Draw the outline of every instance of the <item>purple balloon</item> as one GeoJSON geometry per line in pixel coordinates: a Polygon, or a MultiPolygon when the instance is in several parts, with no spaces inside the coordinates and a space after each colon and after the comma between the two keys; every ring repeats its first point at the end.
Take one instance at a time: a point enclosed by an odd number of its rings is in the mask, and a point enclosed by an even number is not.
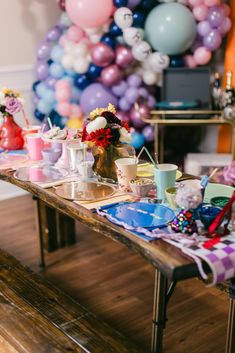
{"type": "Polygon", "coordinates": [[[130,75],[127,79],[127,82],[129,86],[138,88],[140,87],[142,83],[142,79],[140,75],[136,74],[134,74],[130,75]]]}
{"type": "Polygon", "coordinates": [[[133,87],[129,87],[126,91],[125,93],[125,97],[129,103],[134,104],[137,100],[139,96],[139,94],[138,89],[133,87]]]}
{"type": "Polygon", "coordinates": [[[210,7],[208,11],[208,21],[210,24],[212,28],[216,28],[220,26],[223,22],[225,18],[223,11],[223,9],[219,6],[215,5],[215,6],[210,7]]]}
{"type": "Polygon", "coordinates": [[[47,36],[47,40],[51,41],[55,41],[59,40],[59,39],[61,35],[61,30],[59,26],[54,26],[56,27],[53,27],[48,31],[47,36]]]}
{"type": "Polygon", "coordinates": [[[214,29],[209,32],[207,36],[204,37],[203,41],[203,45],[208,49],[212,51],[218,49],[221,44],[222,40],[221,36],[219,32],[219,31],[214,29]]]}
{"type": "Polygon", "coordinates": [[[123,80],[121,81],[116,85],[115,84],[112,88],[112,92],[117,96],[120,97],[124,95],[126,90],[128,86],[126,82],[123,80]]]}
{"type": "Polygon", "coordinates": [[[123,45],[118,45],[115,51],[116,57],[115,59],[115,63],[122,68],[127,68],[133,63],[134,59],[133,57],[131,48],[128,47],[123,45]]]}
{"type": "Polygon", "coordinates": [[[206,36],[211,30],[212,29],[209,22],[207,21],[202,21],[197,24],[197,33],[202,37],[206,36]]]}
{"type": "Polygon", "coordinates": [[[202,41],[203,38],[199,37],[199,38],[195,40],[190,49],[193,53],[197,50],[195,49],[199,49],[198,48],[203,46],[202,41]]]}
{"type": "Polygon", "coordinates": [[[119,100],[118,105],[120,109],[121,110],[125,112],[129,111],[131,109],[131,105],[127,100],[125,97],[123,97],[119,100]]]}
{"type": "Polygon", "coordinates": [[[156,102],[155,96],[154,98],[152,95],[149,95],[147,102],[148,107],[151,109],[155,108],[156,102]]]}
{"type": "Polygon", "coordinates": [[[144,127],[142,131],[142,135],[143,134],[145,139],[147,142],[151,142],[154,141],[154,130],[153,126],[149,125],[148,125],[144,127]]]}
{"type": "Polygon", "coordinates": [[[222,35],[223,36],[231,29],[232,25],[231,19],[228,17],[226,17],[222,23],[218,28],[219,31],[222,35]]]}
{"type": "Polygon", "coordinates": [[[115,54],[111,47],[104,43],[96,43],[91,50],[91,58],[93,63],[98,66],[105,67],[111,64],[115,57],[115,54]]]}
{"type": "Polygon", "coordinates": [[[128,5],[127,6],[132,9],[136,7],[136,6],[140,4],[141,0],[128,0],[128,5]]]}
{"type": "Polygon", "coordinates": [[[142,117],[147,118],[149,117],[149,110],[147,106],[145,105],[140,105],[138,110],[137,110],[134,108],[131,109],[130,116],[132,122],[134,126],[135,127],[139,128],[144,126],[146,125],[144,121],[140,118],[142,117]]]}
{"type": "Polygon", "coordinates": [[[37,58],[40,60],[48,60],[50,56],[51,51],[52,47],[51,49],[51,44],[47,42],[45,42],[41,44],[38,49],[37,54],[37,58]]]}
{"type": "Polygon", "coordinates": [[[45,81],[46,85],[50,88],[54,88],[55,86],[56,81],[57,81],[54,77],[48,76],[48,77],[45,81]]]}
{"type": "Polygon", "coordinates": [[[47,63],[43,62],[39,62],[36,66],[36,75],[38,80],[44,80],[48,77],[49,73],[49,65],[47,63]]]}
{"type": "Polygon", "coordinates": [[[122,121],[129,122],[130,120],[129,114],[127,112],[121,111],[117,111],[116,116],[122,121]]]}
{"type": "Polygon", "coordinates": [[[149,95],[149,93],[147,89],[143,87],[140,87],[138,91],[139,91],[139,95],[144,98],[147,99],[149,95]]]}
{"type": "Polygon", "coordinates": [[[111,65],[103,69],[101,73],[101,80],[104,85],[110,87],[120,82],[122,78],[122,73],[118,66],[115,64],[113,65],[111,65]]]}
{"type": "Polygon", "coordinates": [[[117,99],[112,93],[112,92],[100,83],[94,83],[85,88],[81,95],[80,99],[80,103],[81,107],[84,112],[84,113],[89,114],[90,112],[98,107],[105,107],[110,103],[114,105],[115,106],[117,106],[117,99]]]}

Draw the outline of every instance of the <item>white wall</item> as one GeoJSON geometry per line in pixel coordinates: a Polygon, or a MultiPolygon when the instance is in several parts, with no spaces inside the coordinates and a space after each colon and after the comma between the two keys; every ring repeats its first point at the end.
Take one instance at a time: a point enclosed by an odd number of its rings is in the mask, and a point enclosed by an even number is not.
{"type": "MultiPolygon", "coordinates": [[[[34,121],[33,113],[31,86],[35,79],[33,70],[36,58],[36,50],[39,43],[44,40],[48,29],[56,24],[60,14],[56,0],[0,0],[0,41],[1,45],[0,66],[0,87],[7,86],[21,91],[26,103],[25,110],[30,121],[34,121]]],[[[25,192],[7,183],[0,182],[0,200],[20,195],[25,192]]],[[[20,114],[16,118],[17,122],[22,126],[23,120],[20,114]]]]}

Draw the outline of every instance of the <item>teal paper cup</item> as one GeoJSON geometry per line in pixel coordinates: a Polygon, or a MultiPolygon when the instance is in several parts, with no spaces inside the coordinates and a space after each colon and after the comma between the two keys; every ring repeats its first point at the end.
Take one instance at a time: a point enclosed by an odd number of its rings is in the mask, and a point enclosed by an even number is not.
{"type": "Polygon", "coordinates": [[[176,172],[178,168],[176,165],[172,164],[158,164],[157,166],[158,168],[154,167],[154,177],[157,189],[157,197],[160,199],[165,200],[166,197],[165,192],[166,189],[175,186],[176,176],[176,172]]]}

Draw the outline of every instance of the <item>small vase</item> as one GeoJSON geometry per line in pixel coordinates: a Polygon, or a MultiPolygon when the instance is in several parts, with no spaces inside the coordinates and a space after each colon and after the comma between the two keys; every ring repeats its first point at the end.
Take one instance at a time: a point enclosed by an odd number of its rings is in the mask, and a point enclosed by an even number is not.
{"type": "Polygon", "coordinates": [[[95,147],[93,148],[94,162],[93,169],[95,173],[104,178],[107,178],[112,179],[116,181],[117,179],[115,161],[119,158],[134,156],[135,156],[135,151],[133,147],[127,144],[122,144],[124,145],[110,145],[106,148],[105,149],[101,147],[95,147]]]}
{"type": "Polygon", "coordinates": [[[6,150],[18,150],[23,148],[24,144],[24,140],[22,136],[22,129],[16,124],[12,115],[6,115],[5,114],[3,123],[0,127],[0,147],[6,150]]]}

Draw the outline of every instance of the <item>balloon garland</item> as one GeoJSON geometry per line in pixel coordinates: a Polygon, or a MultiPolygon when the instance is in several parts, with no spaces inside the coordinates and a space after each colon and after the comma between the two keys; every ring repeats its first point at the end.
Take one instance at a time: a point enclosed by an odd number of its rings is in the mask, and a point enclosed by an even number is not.
{"type": "Polygon", "coordinates": [[[155,107],[156,102],[153,94],[156,87],[161,85],[162,77],[162,71],[169,66],[173,67],[206,65],[210,60],[213,53],[221,44],[222,39],[231,27],[231,21],[229,17],[230,9],[228,5],[217,0],[181,0],[177,2],[166,0],[159,4],[152,0],[80,0],[58,0],[58,5],[63,12],[57,24],[48,31],[46,39],[38,48],[36,70],[37,81],[33,84],[35,111],[35,117],[42,121],[49,113],[53,122],[59,125],[67,124],[71,127],[81,127],[85,115],[98,106],[106,106],[110,102],[119,108],[118,116],[122,119],[128,121],[132,127],[132,142],[135,148],[140,148],[146,142],[151,142],[154,138],[153,128],[143,123],[139,116],[148,116],[149,110],[155,107]],[[137,110],[134,102],[139,102],[137,110]],[[170,15],[171,21],[166,20],[170,15]]]}

